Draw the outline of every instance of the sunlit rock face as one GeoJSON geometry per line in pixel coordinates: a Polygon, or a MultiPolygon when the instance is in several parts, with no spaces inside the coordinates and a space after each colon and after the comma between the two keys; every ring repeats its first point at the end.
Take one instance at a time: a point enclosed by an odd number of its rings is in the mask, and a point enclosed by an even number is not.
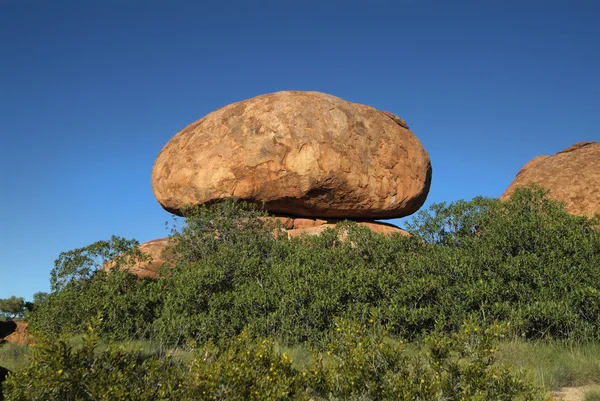
{"type": "Polygon", "coordinates": [[[381,219],[402,217],[416,212],[426,200],[431,180],[431,166],[428,154],[403,120],[393,114],[318,92],[286,91],[260,96],[226,106],[211,113],[180,131],[165,145],[153,166],[152,183],[155,196],[164,209],[179,215],[185,205],[210,204],[225,198],[234,197],[260,205],[273,214],[314,218],[381,219]]]}
{"type": "Polygon", "coordinates": [[[586,215],[591,217],[596,213],[600,213],[600,142],[579,142],[564,150],[550,156],[542,155],[533,159],[522,167],[515,178],[500,199],[507,199],[517,187],[532,184],[536,184],[550,190],[549,198],[557,201],[564,202],[567,210],[571,213],[577,215],[586,215]]]}
{"type": "MultiPolygon", "coordinates": [[[[171,258],[169,254],[165,255],[165,251],[169,244],[169,237],[149,241],[139,245],[139,250],[145,255],[149,256],[151,260],[136,260],[131,263],[119,266],[119,269],[126,270],[135,275],[141,278],[149,277],[154,278],[158,277],[158,270],[166,263],[168,264],[171,258]]],[[[115,268],[115,263],[111,260],[102,266],[100,270],[106,271],[107,272],[115,268]]]]}

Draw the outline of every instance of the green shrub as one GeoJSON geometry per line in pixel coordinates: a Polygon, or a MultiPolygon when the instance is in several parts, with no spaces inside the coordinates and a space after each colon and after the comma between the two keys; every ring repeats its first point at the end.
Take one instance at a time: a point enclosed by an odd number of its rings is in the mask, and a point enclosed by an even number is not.
{"type": "Polygon", "coordinates": [[[24,316],[26,305],[24,298],[20,297],[12,296],[5,299],[0,299],[0,317],[3,317],[7,319],[21,318],[24,316]]]}
{"type": "Polygon", "coordinates": [[[594,389],[593,390],[589,390],[584,393],[584,397],[583,401],[600,401],[600,390],[594,389]]]}
{"type": "Polygon", "coordinates": [[[491,400],[543,400],[543,393],[529,384],[522,374],[497,363],[494,356],[497,339],[503,334],[502,327],[495,325],[485,331],[473,323],[466,324],[453,337],[437,332],[424,340],[422,352],[409,351],[403,342],[390,338],[375,319],[369,325],[339,319],[324,350],[311,349],[312,359],[304,368],[297,368],[288,354],[278,352],[273,339],[255,338],[244,330],[240,335],[208,343],[194,354],[194,359],[188,363],[165,357],[143,358],[141,354],[110,346],[102,352],[98,351],[98,338],[91,326],[85,336],[83,348],[76,350],[63,339],[46,341],[37,348],[33,363],[28,367],[10,375],[4,388],[7,401],[150,400],[349,400],[491,400]]]}
{"type": "Polygon", "coordinates": [[[18,345],[8,342],[4,342],[0,338],[0,366],[4,367],[11,371],[17,370],[27,365],[31,358],[31,354],[29,351],[29,347],[24,345],[18,345]]]}
{"type": "Polygon", "coordinates": [[[593,219],[568,214],[561,205],[549,200],[541,188],[518,189],[506,203],[484,198],[436,205],[420,213],[411,225],[416,237],[384,236],[346,221],[318,236],[289,239],[273,236],[273,228],[254,207],[241,207],[233,201],[189,211],[184,226],[175,228],[172,236],[175,258],[160,280],[140,280],[124,272],[105,273],[96,271],[110,256],[136,257],[135,242],[116,238],[60,255],[53,273],[53,293],[29,317],[33,330],[54,335],[83,333],[84,323],[101,310],[105,318],[98,330],[103,339],[145,339],[176,346],[239,334],[246,326],[256,335],[276,337],[285,344],[311,343],[323,345],[337,318],[353,318],[365,323],[375,313],[390,333],[412,340],[432,332],[438,327],[448,332],[457,332],[464,320],[475,319],[487,326],[495,321],[511,322],[512,333],[527,338],[600,339],[600,229],[600,217],[593,219]]]}
{"type": "Polygon", "coordinates": [[[7,401],[14,400],[56,401],[103,400],[167,400],[180,383],[182,372],[168,361],[155,358],[141,359],[141,352],[128,352],[116,346],[110,346],[103,352],[95,352],[100,339],[91,326],[84,338],[84,346],[80,349],[74,349],[66,338],[62,337],[54,340],[46,339],[35,347],[33,364],[10,375],[4,385],[4,391],[7,401]]]}

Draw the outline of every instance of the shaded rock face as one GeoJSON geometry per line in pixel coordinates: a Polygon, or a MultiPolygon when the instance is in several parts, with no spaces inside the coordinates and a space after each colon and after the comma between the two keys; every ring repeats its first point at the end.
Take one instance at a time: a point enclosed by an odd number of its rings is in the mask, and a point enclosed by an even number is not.
{"type": "Polygon", "coordinates": [[[32,336],[27,332],[28,323],[24,322],[16,322],[15,330],[5,337],[5,341],[18,345],[29,345],[33,343],[32,336]]]}
{"type": "Polygon", "coordinates": [[[586,215],[591,217],[596,213],[600,213],[600,142],[580,142],[551,156],[539,156],[533,159],[522,168],[500,199],[506,200],[518,186],[525,186],[534,183],[544,187],[550,190],[549,198],[565,203],[567,211],[576,215],[586,215]]]}
{"type": "Polygon", "coordinates": [[[223,107],[188,126],[173,137],[160,152],[153,167],[152,182],[155,197],[166,210],[179,215],[184,205],[210,204],[221,199],[234,197],[261,205],[271,213],[301,217],[365,219],[395,218],[412,214],[420,208],[426,199],[431,181],[431,166],[429,157],[422,145],[403,120],[390,113],[318,92],[284,91],[257,97],[223,107]]]}
{"type": "Polygon", "coordinates": [[[13,321],[0,321],[0,338],[4,338],[15,332],[17,329],[17,323],[13,321]]]}
{"type": "MultiPolygon", "coordinates": [[[[150,261],[140,261],[128,266],[122,266],[119,268],[127,270],[131,273],[141,278],[149,277],[153,278],[158,277],[157,272],[163,264],[169,260],[169,256],[163,254],[169,243],[168,237],[166,238],[162,238],[149,241],[139,245],[139,249],[142,253],[147,254],[153,259],[150,261]]],[[[114,268],[114,263],[108,262],[99,270],[108,271],[114,268]]]]}

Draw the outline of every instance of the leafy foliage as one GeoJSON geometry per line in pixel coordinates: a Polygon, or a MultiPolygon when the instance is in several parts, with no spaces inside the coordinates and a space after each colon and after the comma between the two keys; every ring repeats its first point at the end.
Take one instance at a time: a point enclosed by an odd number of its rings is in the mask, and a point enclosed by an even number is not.
{"type": "Polygon", "coordinates": [[[86,247],[76,249],[66,252],[61,252],[58,258],[55,262],[55,268],[51,271],[50,280],[51,288],[53,292],[62,290],[67,284],[71,283],[75,285],[91,278],[93,274],[97,269],[110,261],[112,261],[116,267],[123,264],[131,263],[132,260],[143,258],[143,257],[137,248],[138,242],[134,240],[129,240],[115,236],[108,241],[99,241],[86,247]]]}
{"type": "Polygon", "coordinates": [[[11,375],[5,387],[8,400],[149,399],[316,399],[425,399],[507,399],[540,400],[538,392],[521,376],[495,361],[496,339],[509,334],[530,338],[600,340],[600,215],[592,219],[568,214],[561,205],[549,200],[542,188],[518,189],[507,202],[484,198],[436,205],[420,213],[409,225],[415,236],[381,236],[347,221],[317,236],[288,239],[254,207],[230,201],[189,211],[184,225],[173,230],[170,262],[159,279],[140,279],[118,268],[147,257],[137,250],[137,242],[116,237],[59,255],[52,273],[52,293],[42,297],[28,315],[30,327],[40,341],[32,365],[11,375]],[[180,347],[192,353],[192,361],[135,353],[110,344],[105,352],[98,351],[99,341],[149,339],[166,347],[180,347]],[[313,358],[300,366],[279,350],[279,344],[307,346],[313,358]],[[87,332],[82,350],[71,347],[64,337],[87,332]],[[101,312],[102,322],[96,321],[93,330],[84,324],[101,312]],[[419,344],[423,352],[404,345],[400,337],[419,344]],[[98,268],[115,267],[108,273],[98,268]]]}
{"type": "Polygon", "coordinates": [[[241,208],[232,201],[190,211],[183,227],[176,228],[171,238],[175,257],[159,280],[139,279],[123,271],[102,272],[91,269],[107,263],[108,258],[144,257],[135,254],[134,241],[112,240],[60,255],[53,275],[56,279],[55,291],[30,317],[32,329],[46,333],[81,333],[85,328],[83,324],[101,310],[106,320],[98,332],[104,339],[151,339],[162,343],[180,346],[238,334],[246,327],[258,336],[273,336],[286,343],[324,344],[337,318],[353,318],[365,323],[375,314],[391,334],[414,340],[438,329],[456,333],[464,320],[475,319],[485,326],[497,321],[510,322],[513,333],[527,338],[600,339],[600,239],[600,217],[593,219],[568,214],[561,205],[549,200],[542,188],[518,189],[507,202],[481,198],[434,206],[418,215],[410,227],[415,237],[383,236],[346,221],[318,236],[289,239],[272,234],[276,229],[254,207],[241,208]]]}
{"type": "Polygon", "coordinates": [[[15,318],[24,316],[25,308],[26,304],[24,298],[20,297],[12,296],[5,299],[0,299],[0,315],[6,318],[15,318]]]}
{"type": "Polygon", "coordinates": [[[543,400],[542,392],[529,384],[522,374],[497,363],[494,356],[497,339],[504,332],[498,324],[485,331],[473,323],[467,323],[453,336],[436,333],[425,339],[422,351],[415,353],[407,348],[403,342],[390,339],[383,328],[375,322],[367,326],[351,321],[337,320],[337,326],[324,350],[311,349],[312,361],[304,367],[297,367],[289,355],[278,352],[272,339],[255,338],[245,330],[232,338],[222,338],[216,342],[209,342],[202,348],[193,352],[193,359],[186,363],[171,357],[145,358],[138,352],[127,352],[113,345],[103,352],[98,351],[99,339],[92,326],[88,328],[83,348],[77,351],[64,339],[43,342],[37,349],[34,361],[30,366],[11,375],[5,385],[6,400],[30,401],[127,400],[298,400],[465,400],[543,400]]]}

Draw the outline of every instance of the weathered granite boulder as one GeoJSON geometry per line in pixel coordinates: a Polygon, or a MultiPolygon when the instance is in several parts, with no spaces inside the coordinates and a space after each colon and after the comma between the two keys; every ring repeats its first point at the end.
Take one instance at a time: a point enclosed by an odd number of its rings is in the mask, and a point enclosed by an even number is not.
{"type": "Polygon", "coordinates": [[[234,197],[261,205],[271,213],[303,217],[371,219],[394,218],[409,215],[420,209],[427,196],[431,180],[431,165],[427,152],[403,120],[390,113],[318,92],[285,91],[260,96],[226,106],[209,114],[180,131],[165,146],[156,159],[152,174],[153,191],[160,204],[171,213],[180,214],[184,205],[210,204],[223,198],[234,197]]]}
{"type": "Polygon", "coordinates": [[[30,345],[34,342],[30,334],[27,330],[28,324],[27,322],[23,322],[15,322],[16,325],[14,331],[8,335],[4,338],[6,341],[17,345],[30,345]]]}
{"type": "Polygon", "coordinates": [[[570,147],[551,156],[538,156],[523,166],[514,180],[500,198],[506,200],[518,186],[524,186],[534,183],[550,190],[549,198],[565,203],[567,211],[576,215],[586,215],[591,217],[596,213],[600,213],[600,142],[579,142],[570,147]]]}

